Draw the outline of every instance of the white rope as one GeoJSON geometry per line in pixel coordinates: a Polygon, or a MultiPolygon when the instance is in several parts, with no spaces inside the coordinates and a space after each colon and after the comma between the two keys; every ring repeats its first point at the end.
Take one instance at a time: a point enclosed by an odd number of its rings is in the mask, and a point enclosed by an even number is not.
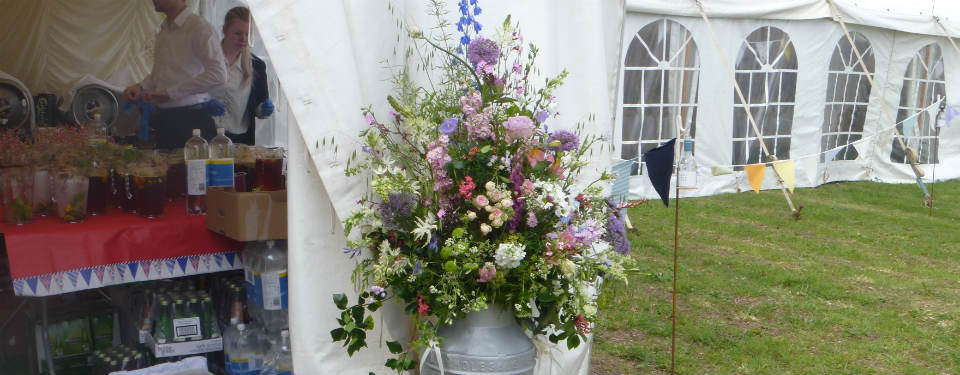
{"type": "Polygon", "coordinates": [[[443,362],[442,357],[439,346],[439,342],[435,340],[431,340],[429,343],[430,348],[424,351],[421,357],[420,362],[419,373],[423,374],[423,368],[430,353],[433,352],[437,361],[440,375],[445,375],[445,371],[443,362]]]}

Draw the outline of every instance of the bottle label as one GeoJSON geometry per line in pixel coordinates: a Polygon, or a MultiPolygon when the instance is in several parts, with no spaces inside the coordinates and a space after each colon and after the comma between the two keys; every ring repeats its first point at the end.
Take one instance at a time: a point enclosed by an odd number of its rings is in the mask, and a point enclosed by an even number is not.
{"type": "Polygon", "coordinates": [[[221,159],[209,159],[206,166],[207,184],[208,187],[234,187],[234,159],[230,158],[225,158],[221,159]]]}
{"type": "Polygon", "coordinates": [[[174,337],[174,341],[182,341],[185,339],[201,339],[202,334],[199,317],[192,317],[188,318],[173,319],[174,337]]]}
{"type": "Polygon", "coordinates": [[[247,358],[230,358],[231,363],[230,367],[232,368],[231,374],[243,375],[252,374],[259,374],[263,366],[263,357],[255,355],[247,358]]]}
{"type": "Polygon", "coordinates": [[[187,173],[186,179],[187,185],[187,195],[206,195],[206,160],[186,160],[185,162],[187,173]]]}
{"type": "Polygon", "coordinates": [[[254,279],[255,283],[254,288],[254,302],[255,306],[262,308],[263,306],[262,283],[262,278],[260,273],[255,271],[254,274],[254,279]]]}
{"type": "Polygon", "coordinates": [[[264,274],[262,279],[263,287],[263,306],[265,310],[281,310],[287,308],[288,290],[288,285],[287,270],[272,272],[264,274]]]}

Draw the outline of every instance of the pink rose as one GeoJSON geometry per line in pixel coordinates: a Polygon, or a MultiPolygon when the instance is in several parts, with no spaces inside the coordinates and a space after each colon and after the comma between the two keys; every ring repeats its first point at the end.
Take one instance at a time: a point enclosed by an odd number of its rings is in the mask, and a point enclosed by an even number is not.
{"type": "Polygon", "coordinates": [[[477,195],[474,199],[474,203],[479,207],[484,207],[490,204],[486,196],[482,195],[477,195]]]}
{"type": "Polygon", "coordinates": [[[507,141],[512,142],[515,140],[522,140],[531,137],[534,133],[535,126],[533,122],[529,117],[523,116],[515,116],[510,118],[503,124],[506,131],[507,141]]]}

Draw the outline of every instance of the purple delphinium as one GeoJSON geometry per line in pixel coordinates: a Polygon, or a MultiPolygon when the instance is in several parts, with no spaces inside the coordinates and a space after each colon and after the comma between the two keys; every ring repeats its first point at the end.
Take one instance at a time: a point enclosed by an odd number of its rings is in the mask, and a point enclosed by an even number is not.
{"type": "Polygon", "coordinates": [[[397,193],[390,193],[388,197],[388,201],[379,205],[379,214],[384,228],[388,230],[394,230],[399,229],[399,221],[406,217],[409,217],[412,212],[416,207],[416,195],[405,192],[399,192],[397,193]]]}
{"type": "Polygon", "coordinates": [[[481,37],[477,37],[470,41],[467,50],[467,55],[469,62],[475,66],[482,61],[486,63],[486,65],[495,65],[497,62],[500,55],[499,48],[495,41],[481,37]]]}
{"type": "Polygon", "coordinates": [[[624,255],[628,253],[630,249],[630,243],[627,238],[626,231],[623,220],[617,212],[611,212],[608,217],[607,224],[607,235],[605,236],[607,240],[613,247],[614,251],[624,255]]]}
{"type": "Polygon", "coordinates": [[[446,118],[442,123],[439,129],[442,133],[447,134],[453,133],[457,129],[458,119],[456,118],[446,118]]]}
{"type": "Polygon", "coordinates": [[[579,137],[573,132],[566,130],[559,130],[550,135],[547,141],[550,150],[555,151],[568,151],[575,150],[579,145],[579,137]],[[560,144],[553,144],[555,140],[560,144]]]}

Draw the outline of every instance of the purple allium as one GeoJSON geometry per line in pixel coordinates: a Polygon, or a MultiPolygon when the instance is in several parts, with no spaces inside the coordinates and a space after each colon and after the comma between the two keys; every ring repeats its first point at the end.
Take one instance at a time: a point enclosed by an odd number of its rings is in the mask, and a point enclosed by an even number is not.
{"type": "Polygon", "coordinates": [[[542,109],[537,109],[539,110],[535,111],[534,118],[538,123],[542,123],[547,120],[548,116],[549,118],[549,113],[546,111],[542,109]]]}
{"type": "Polygon", "coordinates": [[[453,133],[456,130],[458,122],[458,118],[446,118],[442,123],[439,129],[442,133],[447,134],[453,133]]]}
{"type": "Polygon", "coordinates": [[[616,252],[625,255],[630,251],[630,243],[627,238],[625,225],[619,214],[615,212],[611,212],[608,217],[607,224],[607,233],[606,238],[611,244],[616,252]]]}
{"type": "Polygon", "coordinates": [[[525,116],[515,116],[507,119],[507,120],[503,125],[505,129],[507,142],[510,143],[516,140],[523,140],[529,138],[534,134],[535,126],[530,118],[525,116]]]}
{"type": "Polygon", "coordinates": [[[477,37],[476,39],[469,41],[469,45],[467,49],[467,53],[468,59],[471,64],[476,65],[481,61],[485,62],[488,65],[494,65],[497,63],[500,53],[498,45],[492,40],[481,37],[477,37]]]}
{"type": "Polygon", "coordinates": [[[407,192],[400,192],[396,193],[390,193],[388,197],[388,201],[379,205],[379,212],[384,229],[391,230],[399,229],[399,223],[405,218],[409,217],[417,204],[415,195],[407,192]]]}
{"type": "Polygon", "coordinates": [[[566,130],[559,130],[550,135],[547,141],[548,148],[553,151],[568,151],[575,150],[579,145],[579,137],[573,132],[566,130]]]}

